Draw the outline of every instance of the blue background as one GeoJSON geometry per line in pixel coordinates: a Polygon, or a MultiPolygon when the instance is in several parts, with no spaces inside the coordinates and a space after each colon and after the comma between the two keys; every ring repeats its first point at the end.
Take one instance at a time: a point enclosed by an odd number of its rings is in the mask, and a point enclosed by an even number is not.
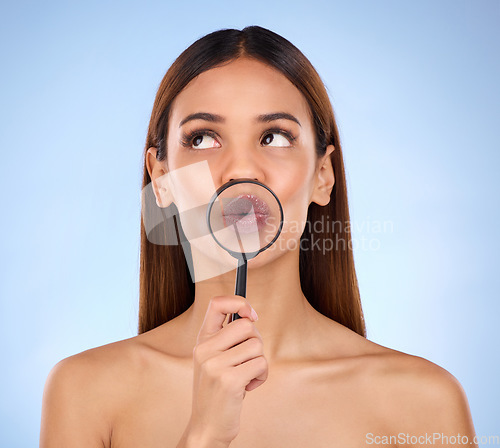
{"type": "Polygon", "coordinates": [[[500,2],[496,0],[381,1],[209,2],[197,0],[185,3],[144,1],[28,2],[3,2],[0,7],[0,78],[1,216],[0,330],[1,352],[0,446],[15,448],[38,445],[43,385],[51,368],[61,359],[84,350],[137,335],[141,167],[146,131],[157,87],[172,61],[197,38],[217,29],[261,25],[281,34],[303,51],[324,79],[337,116],[345,158],[354,239],[367,243],[355,249],[355,257],[369,339],[386,346],[429,359],[456,375],[468,395],[477,435],[499,435],[499,339],[496,328],[499,322],[498,227],[499,106],[500,2]],[[390,223],[383,232],[376,232],[376,223],[390,223]]]}

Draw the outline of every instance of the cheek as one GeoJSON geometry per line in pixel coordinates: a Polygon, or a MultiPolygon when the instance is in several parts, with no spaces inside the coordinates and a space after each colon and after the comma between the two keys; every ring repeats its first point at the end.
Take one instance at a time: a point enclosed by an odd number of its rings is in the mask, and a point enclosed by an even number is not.
{"type": "Polygon", "coordinates": [[[284,215],[283,229],[277,241],[281,247],[292,248],[294,243],[293,240],[298,241],[303,232],[307,219],[307,215],[312,191],[314,170],[309,163],[303,163],[303,169],[298,169],[287,173],[276,186],[278,196],[282,204],[284,215]]]}
{"type": "Polygon", "coordinates": [[[169,159],[168,185],[174,201],[177,207],[180,212],[206,207],[216,190],[208,162],[204,160],[189,164],[181,165],[174,163],[170,164],[171,159],[169,159]]]}
{"type": "Polygon", "coordinates": [[[281,177],[277,184],[277,188],[279,192],[279,197],[286,215],[285,218],[288,221],[300,220],[299,221],[305,220],[310,200],[314,185],[314,169],[312,165],[309,161],[305,161],[303,164],[294,170],[288,170],[285,175],[281,177]]]}

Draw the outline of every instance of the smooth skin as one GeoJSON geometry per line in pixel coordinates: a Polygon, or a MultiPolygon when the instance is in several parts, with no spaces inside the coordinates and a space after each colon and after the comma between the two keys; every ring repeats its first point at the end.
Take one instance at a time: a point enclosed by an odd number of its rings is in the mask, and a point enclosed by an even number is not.
{"type": "MultiPolygon", "coordinates": [[[[429,361],[378,345],[313,310],[299,287],[299,245],[284,244],[249,261],[247,300],[234,295],[234,271],[196,283],[195,303],[180,316],[142,335],[82,352],[59,362],[51,371],[44,390],[40,447],[44,448],[67,447],[161,448],[174,447],[276,447],[299,448],[381,446],[383,436],[423,436],[436,433],[467,436],[471,442],[475,431],[464,389],[452,374],[429,361]],[[242,318],[227,325],[227,315],[237,312],[242,318]],[[258,314],[258,321],[252,315],[252,307],[258,314]]],[[[178,95],[172,107],[168,133],[168,161],[158,162],[155,157],[156,148],[149,148],[146,161],[159,206],[167,206],[174,198],[158,181],[168,172],[206,159],[216,188],[232,178],[254,178],[273,188],[282,202],[288,222],[304,223],[310,202],[327,205],[335,180],[329,156],[336,148],[328,146],[326,156],[318,159],[314,152],[314,132],[307,104],[301,93],[281,74],[258,61],[242,58],[199,75],[178,95]],[[191,150],[180,144],[181,133],[207,127],[217,136],[194,139],[191,150]],[[180,120],[197,111],[221,115],[226,121],[218,123],[195,119],[179,128],[180,120]],[[267,124],[254,121],[257,115],[286,111],[299,119],[300,125],[284,118],[267,124]],[[281,127],[294,133],[294,142],[268,129],[281,127]]],[[[301,232],[290,225],[280,237],[284,243],[298,241],[301,232]]],[[[192,253],[199,263],[213,262],[201,249],[192,253]]],[[[395,440],[382,446],[399,446],[395,440]]],[[[403,446],[419,446],[407,440],[403,446]]],[[[433,446],[454,446],[434,442],[433,446]]]]}

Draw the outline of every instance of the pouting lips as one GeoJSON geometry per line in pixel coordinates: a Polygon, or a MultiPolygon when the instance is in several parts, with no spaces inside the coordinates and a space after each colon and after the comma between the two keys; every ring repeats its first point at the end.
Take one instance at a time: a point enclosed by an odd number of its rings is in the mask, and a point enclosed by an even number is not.
{"type": "Polygon", "coordinates": [[[256,196],[251,194],[238,195],[239,196],[223,206],[223,214],[226,225],[235,225],[238,221],[238,227],[245,225],[246,227],[257,224],[260,229],[266,222],[266,220],[270,213],[269,207],[266,202],[265,202],[256,196]]]}

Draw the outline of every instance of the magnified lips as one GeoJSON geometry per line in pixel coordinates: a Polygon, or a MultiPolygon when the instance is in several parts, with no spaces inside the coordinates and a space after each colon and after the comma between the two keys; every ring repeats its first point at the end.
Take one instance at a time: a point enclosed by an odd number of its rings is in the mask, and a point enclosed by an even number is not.
{"type": "Polygon", "coordinates": [[[239,229],[243,226],[250,230],[252,227],[254,231],[263,226],[266,222],[266,220],[270,213],[269,207],[266,202],[265,202],[256,196],[251,194],[243,194],[224,205],[223,209],[223,213],[226,225],[232,225],[238,223],[239,229]]]}

